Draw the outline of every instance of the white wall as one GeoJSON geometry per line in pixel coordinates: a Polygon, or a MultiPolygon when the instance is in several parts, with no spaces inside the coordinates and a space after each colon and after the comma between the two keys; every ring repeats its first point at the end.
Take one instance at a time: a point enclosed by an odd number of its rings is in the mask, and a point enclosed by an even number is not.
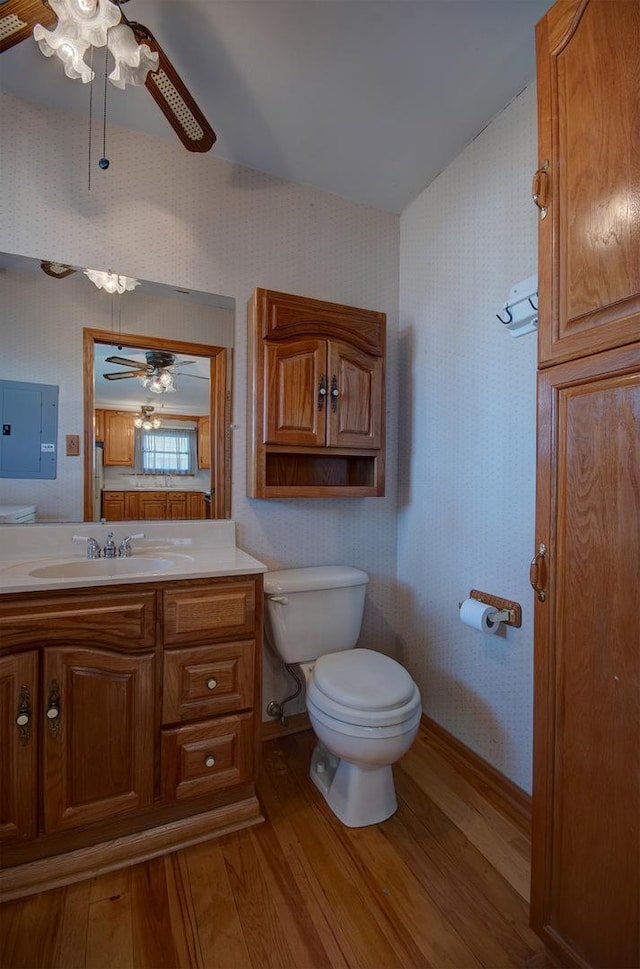
{"type": "MultiPolygon", "coordinates": [[[[247,499],[245,495],[246,401],[246,303],[256,285],[386,312],[389,330],[389,402],[396,399],[399,216],[346,201],[332,195],[281,180],[222,161],[212,153],[201,156],[186,152],[179,143],[161,142],[117,128],[107,131],[108,172],[92,168],[90,193],[87,189],[87,121],[2,95],[0,250],[100,268],[236,298],[237,310],[234,359],[232,513],[238,524],[238,544],[273,568],[339,562],[363,568],[371,574],[362,645],[377,645],[392,653],[395,648],[396,497],[395,475],[397,444],[395,408],[387,408],[387,494],[386,498],[287,502],[247,499]]],[[[264,700],[284,695],[275,664],[266,654],[264,700]]],[[[48,333],[48,346],[54,346],[59,337],[52,326],[48,333]]],[[[79,347],[64,348],[77,356],[79,347]]],[[[7,363],[0,360],[0,376],[7,363]]]]}
{"type": "MultiPolygon", "coordinates": [[[[189,155],[181,148],[115,129],[108,132],[109,172],[92,171],[92,191],[87,193],[86,123],[6,97],[0,101],[3,125],[0,249],[74,263],[109,267],[127,274],[235,297],[238,311],[235,330],[233,508],[240,545],[272,567],[342,562],[365,568],[371,575],[362,643],[402,657],[420,686],[427,713],[523,787],[529,788],[531,735],[532,600],[526,578],[532,552],[535,444],[535,336],[513,339],[495,318],[511,286],[536,270],[536,215],[530,201],[530,176],[536,166],[535,91],[529,88],[399,217],[204,156],[189,155]],[[266,502],[245,497],[246,342],[244,306],[255,285],[383,310],[388,315],[387,496],[383,499],[266,502]],[[456,605],[472,587],[519,600],[523,607],[523,629],[488,638],[461,625],[456,605]],[[401,265],[401,317],[398,331],[399,261],[401,265]],[[400,426],[399,491],[395,482],[400,426]]],[[[287,685],[266,653],[264,701],[281,696],[287,685]]]]}
{"type": "Polygon", "coordinates": [[[513,339],[496,318],[512,286],[537,271],[536,211],[530,200],[530,181],[536,166],[536,107],[534,86],[520,95],[401,215],[401,237],[398,562],[399,609],[405,661],[422,688],[426,713],[522,787],[530,790],[532,698],[532,596],[528,583],[528,565],[533,551],[536,336],[532,334],[513,339]],[[487,636],[460,623],[457,605],[473,588],[521,602],[523,609],[522,629],[506,628],[504,635],[487,636]]]}

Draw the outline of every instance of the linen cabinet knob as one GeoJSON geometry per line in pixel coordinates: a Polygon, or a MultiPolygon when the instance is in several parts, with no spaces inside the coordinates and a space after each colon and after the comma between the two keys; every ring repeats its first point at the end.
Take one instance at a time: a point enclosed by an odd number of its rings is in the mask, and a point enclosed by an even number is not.
{"type": "Polygon", "coordinates": [[[216,762],[214,756],[210,754],[205,757],[204,763],[207,768],[213,768],[216,762]]]}
{"type": "Polygon", "coordinates": [[[212,678],[208,679],[207,684],[208,689],[213,690],[217,687],[217,681],[215,678],[212,678]]]}

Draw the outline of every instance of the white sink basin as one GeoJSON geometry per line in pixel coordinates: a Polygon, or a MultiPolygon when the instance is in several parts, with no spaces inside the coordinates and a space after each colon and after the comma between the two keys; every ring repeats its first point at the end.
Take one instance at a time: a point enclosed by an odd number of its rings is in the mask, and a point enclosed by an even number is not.
{"type": "Polygon", "coordinates": [[[160,573],[171,570],[175,565],[171,559],[134,557],[129,558],[99,559],[87,559],[79,561],[60,562],[39,567],[29,571],[29,575],[36,578],[70,578],[115,577],[122,575],[138,575],[156,572],[160,573]]]}

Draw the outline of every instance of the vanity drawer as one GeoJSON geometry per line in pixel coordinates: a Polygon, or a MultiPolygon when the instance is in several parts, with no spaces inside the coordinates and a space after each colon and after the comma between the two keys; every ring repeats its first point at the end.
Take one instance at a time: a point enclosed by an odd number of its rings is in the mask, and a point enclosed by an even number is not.
{"type": "Polygon", "coordinates": [[[82,591],[20,596],[0,596],[0,644],[10,646],[30,644],[46,645],[49,641],[107,646],[127,651],[154,647],[156,632],[156,592],[116,592],[106,587],[97,593],[95,588],[82,591]]]}
{"type": "Polygon", "coordinates": [[[253,714],[246,713],[234,716],[222,717],[200,724],[187,725],[162,731],[161,754],[162,798],[164,802],[172,802],[212,794],[250,780],[253,775],[253,714]]]}
{"type": "Polygon", "coordinates": [[[167,650],[164,654],[163,722],[169,724],[181,721],[202,719],[214,715],[250,708],[253,704],[254,657],[255,651],[253,639],[232,643],[167,650]]]}
{"type": "Polygon", "coordinates": [[[164,592],[164,642],[166,646],[204,642],[208,643],[213,639],[234,639],[240,636],[253,636],[255,631],[255,580],[229,582],[221,581],[214,585],[164,592]]]}

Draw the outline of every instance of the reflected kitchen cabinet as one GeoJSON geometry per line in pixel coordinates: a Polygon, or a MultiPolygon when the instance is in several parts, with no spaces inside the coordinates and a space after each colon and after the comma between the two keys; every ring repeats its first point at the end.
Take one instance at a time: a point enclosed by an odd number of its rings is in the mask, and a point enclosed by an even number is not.
{"type": "Polygon", "coordinates": [[[119,466],[134,467],[134,428],[132,414],[128,412],[105,410],[103,414],[104,426],[104,457],[103,462],[105,466],[119,466]]]}

